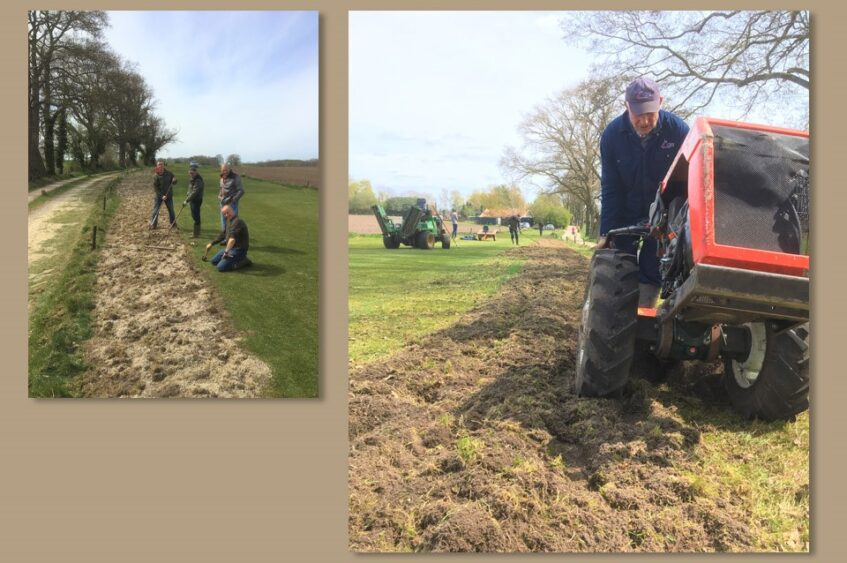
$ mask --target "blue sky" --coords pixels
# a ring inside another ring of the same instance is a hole
[[[369,179],[376,190],[392,194],[421,193],[439,197],[443,189],[457,189],[466,196],[472,191],[510,181],[498,165],[506,147],[523,144],[517,129],[522,120],[549,97],[588,78],[591,55],[564,42],[559,23],[565,12],[516,12],[351,12],[349,19],[349,175],[353,180]],[[751,115],[747,120],[786,126],[789,115]],[[707,114],[735,119],[737,113],[715,103]],[[526,182],[521,187],[527,200],[533,200],[538,188]]]
[[[156,113],[162,117],[169,128],[178,130],[178,140],[163,149],[159,155],[169,157],[238,153],[244,162],[288,158],[318,158],[318,12],[271,12],[139,12],[117,11],[109,13],[111,27],[105,33],[110,46],[125,59],[134,63],[153,91],[157,102]]]
[[[464,193],[505,182],[498,163],[506,145],[520,145],[517,125],[538,104],[561,89],[575,85],[586,74],[589,61],[582,52],[564,44],[558,24],[560,14],[540,12],[351,12],[349,38],[350,176],[355,179],[370,179],[375,189],[397,194],[418,191],[438,196],[444,188]]]

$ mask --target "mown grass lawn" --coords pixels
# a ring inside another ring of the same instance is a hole
[[[236,327],[246,335],[245,346],[270,365],[274,375],[269,395],[275,397],[316,397],[318,393],[318,224],[318,190],[244,178],[245,194],[240,203],[239,214],[248,226],[250,237],[249,256],[254,264],[247,269],[220,274],[209,264],[200,262],[205,246],[221,230],[217,197],[218,174],[216,170],[201,170],[206,186],[202,210],[202,234],[192,249],[193,254],[210,280],[220,291]],[[179,217],[178,223],[185,239],[190,240],[193,223],[187,205]],[[186,192],[187,174],[177,172],[179,183],[176,191],[175,209],[178,213]],[[210,253],[209,258],[223,247],[216,246]]]
[[[512,246],[507,234],[496,241],[458,241],[448,250],[442,250],[439,243],[430,251],[402,246],[394,251],[384,248],[381,235],[362,235],[350,234],[348,240],[348,265],[349,269],[348,308],[349,359],[351,364],[368,362],[394,352],[411,340],[425,341],[432,332],[450,325],[462,314],[479,304],[495,292],[503,282],[520,271],[522,260],[503,255]]]
[[[810,547],[810,524],[809,519],[810,499],[809,460],[810,430],[808,412],[801,413],[794,421],[765,422],[743,420],[728,408],[704,405],[693,399],[680,409],[680,415],[701,430],[702,439],[696,453],[697,470],[686,475],[698,496],[715,501],[728,494],[744,501],[751,516],[748,524],[757,540],[756,551],[808,551]]]

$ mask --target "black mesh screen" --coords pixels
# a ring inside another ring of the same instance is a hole
[[[796,254],[804,253],[809,229],[809,150],[807,138],[713,125],[715,154],[714,171],[715,199],[715,239],[718,244]]]

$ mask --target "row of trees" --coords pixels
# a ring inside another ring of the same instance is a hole
[[[454,209],[464,218],[478,216],[486,209],[495,210],[526,210],[527,204],[519,188],[514,185],[498,185],[485,190],[474,191],[466,200],[458,190],[450,192],[443,190],[442,201],[438,206],[442,213]],[[418,196],[406,196],[388,197],[383,193],[375,194],[369,180],[351,181],[348,185],[348,202],[349,212],[355,214],[371,214],[371,205],[378,204],[382,205],[388,215],[399,216],[404,214],[409,207],[416,204]],[[566,205],[567,200],[562,194],[540,194],[528,208],[528,212],[531,216],[545,224],[553,224],[559,228],[571,224],[572,214]]]
[[[565,225],[560,209],[566,210],[574,222],[597,234],[600,208],[600,137],[607,124],[624,111],[623,94],[627,83],[637,76],[650,76],[660,83],[667,108],[686,119],[698,113],[715,112],[718,116],[733,119],[768,116],[772,125],[801,128],[808,127],[809,55],[810,29],[809,13],[800,11],[734,11],[712,12],[607,11],[569,13],[560,24],[567,42],[584,48],[596,58],[589,79],[538,104],[519,125],[522,146],[506,148],[499,164],[512,183],[474,192],[465,200],[459,192],[442,190],[438,207],[460,210],[464,216],[477,215],[485,209],[512,209],[526,206],[517,183],[533,184],[542,192],[529,209],[533,216],[558,216],[546,222]],[[351,208],[369,210],[370,205],[387,200],[368,185],[351,186]]]
[[[171,163],[186,163],[195,162],[202,166],[211,166],[209,167],[219,166],[227,162],[235,166],[242,164],[241,157],[237,154],[232,154],[225,158],[221,153],[214,156],[202,155],[196,155],[189,157],[179,157],[171,159]]]
[[[424,198],[430,203],[434,203],[439,210],[444,211],[457,210],[462,217],[476,216],[486,209],[526,208],[526,204],[519,188],[513,185],[494,186],[486,190],[474,191],[466,200],[459,191],[443,189],[439,198],[435,198],[431,194],[417,193],[406,196],[390,196],[383,192],[375,192],[370,181],[366,179],[355,181],[351,179],[348,184],[348,209],[351,214],[371,214],[371,205],[380,204],[389,215],[400,215],[420,198]]]
[[[650,76],[658,81],[666,98],[665,107],[686,118],[714,107],[729,108],[735,114],[722,116],[742,120],[755,111],[781,120],[772,125],[808,128],[809,52],[810,29],[808,12],[784,11],[677,12],[619,11],[611,12],[573,12],[561,22],[566,41],[584,47],[596,57],[590,79],[547,100],[535,107],[518,127],[524,143],[519,147],[507,147],[501,159],[501,169],[515,182],[528,182],[547,194],[556,195],[573,216],[575,222],[586,227],[588,233],[596,233],[599,221],[600,173],[599,139],[606,124],[624,111],[623,94],[626,85],[633,77]]]
[[[176,132],[167,129],[161,118],[155,114],[153,93],[141,75],[127,62],[114,53],[102,39],[104,29],[108,26],[108,15],[101,11],[29,11],[28,16],[28,130],[29,180],[62,173],[66,154],[85,168],[92,170],[102,168],[108,151],[114,152],[120,167],[155,164],[156,152],[176,138]]]

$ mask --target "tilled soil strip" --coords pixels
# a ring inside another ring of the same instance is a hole
[[[91,369],[80,378],[79,392],[88,397],[259,397],[270,381],[270,369],[265,363],[240,349],[238,336],[224,312],[218,297],[207,285],[198,269],[209,264],[195,264],[178,233],[168,233],[167,213],[163,205],[157,231],[148,231],[148,225],[152,194],[149,175],[137,174],[122,182],[118,189],[122,200],[109,228],[107,241],[97,269],[97,295],[94,316],[95,336],[86,344],[86,360]]]
[[[579,312],[587,270],[585,258],[545,241],[546,245],[515,249],[528,260],[519,276],[507,282],[488,304],[464,316],[452,327],[411,344],[392,357],[354,370],[350,378],[349,539],[354,551],[716,551],[750,549],[753,540],[741,502],[729,495],[706,497],[686,475],[686,470],[696,471],[699,431],[680,417],[675,406],[637,393],[624,400],[577,399],[571,391]]]

